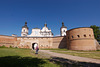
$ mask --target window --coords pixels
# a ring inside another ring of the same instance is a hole
[[[78,38],[81,36],[77,35]]]
[[[89,36],[91,37],[90,33]]]
[[[25,33],[25,30],[24,31]]]
[[[65,30],[62,32],[67,32]]]
[[[86,37],[86,35],[83,36]]]
[[[72,38],[74,38],[73,35]]]

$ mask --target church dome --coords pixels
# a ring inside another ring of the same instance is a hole
[[[47,25],[46,23],[42,29],[42,31],[49,31],[49,30],[47,26]]]
[[[47,31],[49,29],[47,27],[43,27],[42,29],[43,31]]]
[[[66,28],[68,27],[64,26],[64,22],[62,22],[62,27],[60,28]]]
[[[25,22],[25,25],[21,27],[24,28],[30,29],[27,27],[27,22]]]

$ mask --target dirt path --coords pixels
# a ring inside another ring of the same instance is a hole
[[[39,50],[39,52],[41,52],[45,54],[48,54],[49,56],[50,57],[55,56],[53,57],[58,57],[67,59],[76,61],[83,62],[87,62],[100,64],[100,60],[96,59],[88,58],[75,56],[64,54],[52,52],[49,51],[51,50]]]

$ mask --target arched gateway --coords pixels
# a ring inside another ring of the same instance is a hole
[[[36,47],[37,46],[39,45],[36,43],[32,43],[32,49],[34,50]]]

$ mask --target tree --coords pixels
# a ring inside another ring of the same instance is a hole
[[[92,25],[89,27],[93,29],[95,39],[97,39],[97,41],[100,41],[100,27],[95,25]]]

